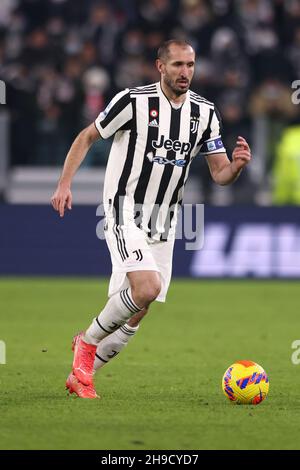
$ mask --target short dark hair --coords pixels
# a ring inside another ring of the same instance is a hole
[[[157,54],[157,58],[161,60],[165,60],[168,59],[171,44],[172,45],[173,44],[184,48],[189,47],[193,49],[192,45],[185,40],[170,39],[170,40],[165,41],[159,48]]]

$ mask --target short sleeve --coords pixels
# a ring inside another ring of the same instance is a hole
[[[223,144],[221,135],[222,129],[222,125],[221,118],[219,112],[215,106],[210,111],[207,128],[206,128],[200,141],[200,153],[205,155],[217,153],[226,153],[226,150]]]
[[[130,98],[130,94],[128,89],[126,89],[117,94],[111,101],[103,112],[101,112],[95,121],[95,125],[100,134],[104,139],[108,138],[114,134],[119,130],[127,123],[131,120],[133,115],[132,108],[132,103]]]

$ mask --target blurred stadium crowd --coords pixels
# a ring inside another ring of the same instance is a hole
[[[234,187],[237,202],[265,203],[270,193],[273,203],[300,203],[300,105],[292,102],[292,82],[300,78],[300,0],[112,0],[0,0],[0,77],[7,84],[7,101],[11,116],[11,165],[61,165],[72,140],[82,128],[92,122],[114,94],[122,88],[150,83],[159,79],[153,63],[158,47],[166,38],[185,38],[194,46],[198,59],[192,89],[217,104],[223,119],[225,145],[230,156],[238,135],[243,135],[251,144],[254,158],[253,164]],[[206,165],[196,159],[192,173],[198,176],[203,189],[206,201],[210,201],[210,181]],[[100,141],[90,153],[87,165],[105,165],[109,143]]]

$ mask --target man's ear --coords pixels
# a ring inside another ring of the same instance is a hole
[[[163,63],[160,59],[156,59],[156,64],[157,70],[161,73],[162,71]]]

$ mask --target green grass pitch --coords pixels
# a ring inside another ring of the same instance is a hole
[[[155,303],[136,336],[125,350],[100,372],[96,379],[96,387],[103,400],[82,400],[67,396],[64,383],[72,361],[70,346],[72,334],[86,327],[105,302],[108,284],[106,280],[88,279],[0,279],[1,340],[6,342],[7,364],[0,367],[0,449],[7,449],[283,449],[300,449],[300,367],[292,364],[292,342],[300,337],[299,301],[300,282],[238,281],[173,281],[166,304]],[[260,406],[234,406],[227,401],[221,390],[221,378],[226,368],[233,362],[242,359],[254,360],[264,367],[270,377],[270,394]]]

